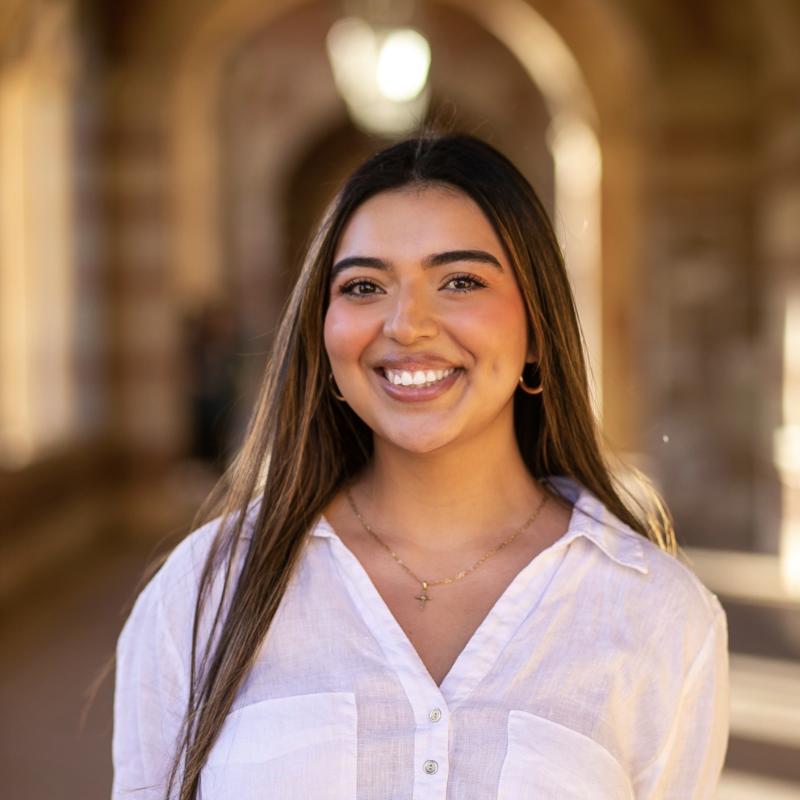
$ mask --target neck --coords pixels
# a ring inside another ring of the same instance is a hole
[[[351,490],[363,516],[385,542],[400,543],[431,552],[445,552],[496,543],[498,538],[511,533],[526,520],[542,499],[544,491],[529,473],[519,452],[512,428],[508,437],[487,439],[483,437],[423,454],[404,451],[376,438],[373,461]]]

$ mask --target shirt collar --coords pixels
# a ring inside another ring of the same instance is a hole
[[[559,494],[573,504],[573,511],[567,531],[551,546],[557,548],[565,547],[577,537],[582,536],[592,542],[608,557],[620,565],[633,569],[643,574],[648,574],[648,568],[644,557],[643,536],[632,529],[607,510],[599,499],[573,479],[565,476],[551,476],[547,481]],[[314,536],[324,538],[339,538],[325,517],[321,517],[310,533]]]
[[[564,546],[579,536],[583,536],[594,544],[608,557],[620,565],[631,568],[643,574],[649,574],[644,554],[643,536],[632,529],[610,512],[598,498],[575,480],[566,476],[551,476],[547,481],[559,494],[573,504],[573,512],[567,532],[556,544],[560,546]]]

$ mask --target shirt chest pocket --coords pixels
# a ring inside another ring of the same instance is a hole
[[[498,800],[585,800],[589,798],[602,798],[606,800],[633,800],[634,796],[629,778],[622,767],[604,747],[588,737],[567,727],[527,712],[514,710],[509,713],[508,730],[508,747],[500,777]]]
[[[330,692],[271,699],[245,706],[229,714],[202,772],[202,795],[208,800],[264,800],[268,798],[303,799],[323,797],[333,800],[353,800],[356,796],[356,775],[357,713],[354,693]]]

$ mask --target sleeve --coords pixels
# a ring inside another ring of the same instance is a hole
[[[671,723],[655,757],[633,780],[636,800],[712,800],[715,796],[727,748],[729,732],[729,667],[727,621],[724,611],[715,598],[716,613],[704,642],[687,671]]]
[[[116,657],[116,674],[112,752],[114,774],[111,800],[164,800],[167,781],[177,747],[186,708],[187,680],[181,657],[170,630],[170,622],[160,591],[160,579],[163,575],[159,572],[141,593],[118,639]]]

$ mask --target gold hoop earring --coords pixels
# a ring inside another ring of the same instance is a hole
[[[331,392],[336,399],[340,401],[344,401],[346,399],[341,395],[336,393],[338,388],[336,385],[332,371],[330,371],[328,378]]]
[[[537,395],[543,393],[543,383],[536,387],[532,388],[525,384],[524,377],[523,375],[520,375],[518,382],[521,389],[526,393],[530,395]]]

